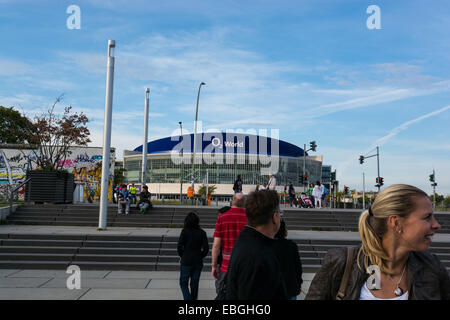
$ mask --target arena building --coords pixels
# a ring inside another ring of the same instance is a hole
[[[193,166],[194,134],[168,137],[148,142],[147,147],[147,168],[145,184],[149,186],[150,192],[154,194],[179,196],[182,182],[182,194],[186,195],[187,189],[192,183],[192,176],[195,177],[195,191],[203,184],[213,185],[217,188],[213,194],[227,196],[234,194],[232,188],[238,175],[242,175],[243,185],[243,192],[247,193],[255,189],[257,185],[263,186],[269,179],[268,175],[272,173],[277,179],[277,190],[283,191],[285,185],[294,184],[297,191],[303,191],[302,180],[306,174],[308,182],[314,182],[322,178],[322,156],[308,156],[303,149],[292,144],[275,138],[252,134],[216,132],[197,133],[195,161]],[[125,150],[123,156],[126,182],[141,185],[142,151],[142,145],[131,151]],[[305,165],[305,174],[302,170]]]

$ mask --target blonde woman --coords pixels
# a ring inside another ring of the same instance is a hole
[[[361,237],[362,245],[353,256],[349,278],[346,288],[345,300],[441,300],[450,300],[450,277],[445,267],[435,255],[427,252],[431,243],[433,234],[440,228],[439,223],[435,220],[431,203],[426,193],[411,185],[397,184],[384,189],[377,197],[371,208],[362,213],[359,220],[359,232]],[[309,289],[306,299],[327,300],[335,299],[342,279],[346,262],[347,248],[330,250],[324,258],[322,266],[315,276]]]

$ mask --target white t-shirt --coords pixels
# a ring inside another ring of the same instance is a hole
[[[394,298],[386,299],[378,298],[374,296],[368,288],[367,285],[367,283],[365,282],[361,290],[360,296],[360,300],[408,300],[408,291],[406,292],[402,295]]]
[[[316,185],[313,190],[312,195],[316,198],[320,200],[322,195],[322,190],[320,186]]]

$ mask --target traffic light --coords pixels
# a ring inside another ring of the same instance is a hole
[[[361,155],[359,159],[361,165],[362,163],[363,165],[364,160],[364,156]]]
[[[379,177],[379,185],[382,186],[384,184],[383,179],[384,181],[383,177]]]
[[[348,187],[346,186],[344,186],[344,194],[348,194]]]
[[[315,141],[311,141],[310,143],[310,147],[312,151],[316,151],[316,148],[317,146]]]
[[[377,177],[376,178],[376,184],[379,185],[380,183],[379,179],[381,178]]]
[[[307,175],[304,175],[303,178],[305,180],[303,180],[306,185],[308,181],[308,179]]]
[[[332,183],[334,181],[336,181],[336,172],[334,171],[335,172],[331,172],[331,179]]]
[[[430,175],[429,174],[429,178],[430,182],[435,182],[435,177],[434,173]]]

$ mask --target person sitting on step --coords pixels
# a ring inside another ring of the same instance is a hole
[[[126,206],[125,213],[126,214],[128,215],[130,210],[130,193],[127,189],[127,185],[125,183],[123,186],[122,184],[122,188],[118,195],[118,214],[122,214],[124,204]]]
[[[148,186],[144,185],[143,187],[143,191],[140,194],[140,200],[137,206],[140,210],[141,215],[142,214],[145,214],[146,210],[153,207],[151,202],[150,200],[151,194],[148,190]]]

